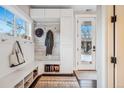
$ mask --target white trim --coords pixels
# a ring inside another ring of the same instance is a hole
[[[96,59],[97,75],[97,87],[100,88],[106,88],[107,86],[107,45],[106,41],[107,39],[107,34],[106,36],[107,32],[106,28],[107,30],[106,17],[106,6],[97,6],[97,27],[96,42]]]
[[[88,17],[96,17],[96,14],[76,14],[75,17],[76,19],[84,17],[86,18],[86,17],[90,18]]]

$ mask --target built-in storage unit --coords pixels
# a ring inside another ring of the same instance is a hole
[[[23,80],[21,81],[16,85],[15,84],[15,88],[24,88],[24,84],[22,83],[24,83]]]
[[[34,19],[48,18],[60,18],[60,9],[31,9],[30,12],[30,16]]]
[[[34,74],[32,72],[28,74],[24,79],[24,88],[28,88],[31,84],[33,80],[32,74]]]
[[[61,22],[60,20],[61,24],[60,22],[61,32],[61,42],[60,40],[61,44],[61,48],[60,46],[61,52],[61,60],[60,71],[63,73],[73,73],[73,63],[74,59],[73,52],[73,44],[74,40],[73,35],[74,31],[73,33],[73,26],[74,28],[73,23],[73,15],[68,16],[70,15],[66,16],[62,16],[61,18]]]
[[[33,82],[38,76],[38,67],[36,66],[30,73],[26,75],[22,81],[15,85],[15,88],[26,88],[30,87],[30,86]]]
[[[30,63],[28,64],[22,68],[19,69],[7,75],[2,78],[0,78],[0,83],[1,81],[0,86],[2,88],[26,88],[30,87],[30,86],[33,82],[38,76],[38,66],[34,63]]]
[[[73,51],[74,33],[73,16],[73,9],[47,9],[43,8],[41,9],[30,9],[30,15],[34,21],[34,31],[35,49],[35,60],[39,62],[39,66],[40,68],[42,64],[42,68],[45,64],[49,65],[54,64],[58,64],[59,66],[59,72],[56,73],[73,73],[73,65],[74,55]],[[44,55],[46,54],[45,40],[46,32],[50,29],[52,29],[54,36],[54,40],[53,54],[48,56]],[[35,32],[35,30],[38,28],[42,28],[44,31],[44,33],[42,37],[36,37]],[[44,72],[42,73],[47,73],[45,72]],[[51,71],[50,73],[52,73]]]
[[[34,30],[35,28],[34,34],[36,33],[37,29],[42,29],[43,31],[43,35],[40,37],[36,37],[38,36],[34,35],[35,47],[35,60],[38,61],[60,61],[60,25],[59,20],[55,22],[52,21],[42,22],[43,21],[39,22],[35,22],[34,25]],[[47,55],[46,57],[46,49],[45,42],[47,33],[50,29],[51,30],[53,34],[53,38],[54,38],[53,40],[54,44],[52,52],[52,55]]]

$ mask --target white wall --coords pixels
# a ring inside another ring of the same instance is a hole
[[[22,67],[27,64],[34,61],[34,47],[33,43],[29,43],[32,42],[32,41],[22,39],[14,37],[4,36],[6,35],[0,35],[0,74],[0,78],[16,70],[21,67]],[[20,41],[20,42],[22,49],[23,53],[24,51],[24,55],[26,62],[26,63],[21,65],[17,67],[10,68],[9,65],[9,54],[10,54],[12,50],[13,44],[15,41],[16,40]],[[31,24],[32,21],[28,15],[22,11],[19,7],[15,6],[2,6],[8,9],[12,12],[20,16],[21,17],[23,17],[27,22]],[[2,42],[1,39],[4,39],[2,38],[7,39],[5,42]]]
[[[23,11],[25,12],[23,13],[27,13],[25,14],[30,15],[30,6],[28,5],[16,5]]]
[[[106,7],[104,6],[97,6],[97,25],[96,40],[96,64],[97,68],[96,66],[97,70],[97,87],[102,88],[108,87],[107,86],[107,72],[106,74],[107,70],[107,45],[106,38],[107,40],[107,36],[106,32],[107,34],[106,25],[107,27],[106,20]]]

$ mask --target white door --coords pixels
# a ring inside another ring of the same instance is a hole
[[[77,69],[80,70],[95,70],[96,68],[95,54],[96,52],[95,53],[96,49],[95,51],[96,45],[96,37],[95,39],[96,33],[96,16],[92,16],[88,15],[90,16],[85,16],[77,17],[77,33],[76,37],[77,37],[76,43],[77,47],[76,45],[76,52],[77,50],[76,55]]]

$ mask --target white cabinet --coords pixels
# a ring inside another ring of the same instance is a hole
[[[70,16],[68,17],[73,16],[73,9],[61,9],[61,17],[64,16]]]
[[[24,88],[24,81],[23,80],[21,81],[17,84],[16,83],[15,88]]]
[[[38,66],[38,75],[39,75],[43,74],[44,70],[44,66],[43,62],[39,61],[36,61],[36,62]]]
[[[30,15],[33,19],[37,19],[48,18],[60,18],[60,9],[30,9]]]
[[[58,19],[60,20],[60,53],[61,51],[60,55],[61,57],[60,62],[61,60],[60,67],[60,73],[73,73],[73,67],[74,53],[73,48],[74,44],[73,46],[74,38],[74,32],[73,17],[73,9],[41,9],[42,11],[42,13],[38,14],[40,13],[37,13],[39,10],[36,10],[37,12],[35,12],[31,9],[33,12],[31,16],[33,19],[33,16],[37,16],[35,17],[39,16],[40,19],[41,17],[42,22],[44,18],[46,22],[46,20],[50,22],[52,22],[49,20],[53,19],[54,22],[57,18]],[[38,70],[41,72],[39,73],[42,73],[42,69]],[[50,63],[53,64],[51,63],[55,64],[51,61]]]
[[[73,19],[72,15],[70,16],[65,16],[61,17],[60,25],[61,29],[60,37],[61,39],[61,43],[60,41],[61,45],[61,49],[60,47],[61,51],[61,67],[60,65],[61,69],[60,67],[61,73],[73,73],[73,65],[74,56],[73,53],[74,55],[73,51],[74,53],[73,48],[74,37],[73,39],[74,32]]]
[[[73,73],[73,46],[66,45],[62,45],[61,48],[61,59],[60,72],[63,73]]]
[[[0,87],[3,88],[25,88],[29,87],[38,76],[38,68],[37,63],[36,65],[33,61],[32,63],[30,63],[21,68],[20,68],[17,70],[11,73],[10,73],[7,75],[1,78],[0,79]]]
[[[73,42],[73,26],[74,28],[73,23],[73,17],[61,17],[61,22],[60,20],[61,24],[60,22],[61,32],[61,38],[60,36],[61,40],[61,42],[60,40],[61,44],[71,44],[72,46]]]
[[[45,9],[30,9],[30,15],[33,19],[38,18],[43,18],[45,15]]]
[[[45,9],[45,18],[60,18],[60,9]]]
[[[73,9],[30,9],[30,15],[33,19],[40,18],[60,18],[66,16],[71,17],[69,16],[73,16]]]

